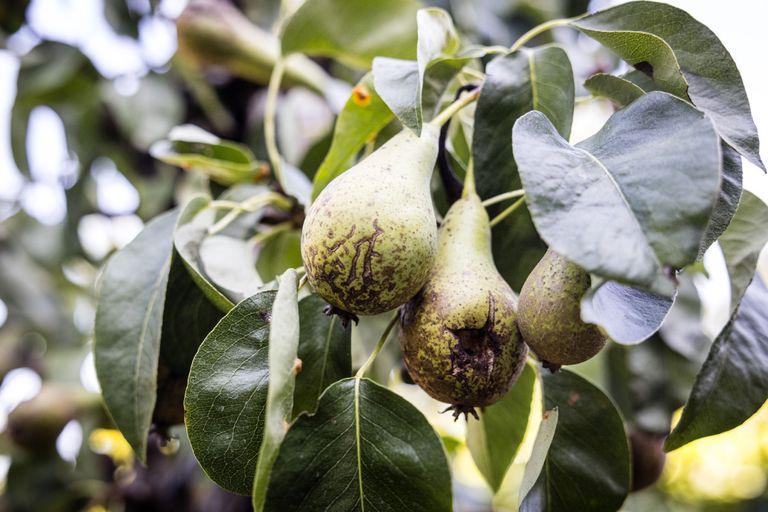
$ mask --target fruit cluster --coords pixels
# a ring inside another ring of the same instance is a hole
[[[580,319],[580,299],[590,287],[590,275],[550,249],[526,280],[519,299],[496,269],[491,250],[491,225],[483,204],[474,190],[474,178],[468,172],[462,197],[452,205],[438,231],[430,193],[430,181],[438,151],[438,128],[427,123],[419,137],[407,128],[326,187],[309,210],[303,227],[301,249],[309,283],[338,312],[352,316],[377,314],[400,307],[400,341],[405,364],[413,380],[435,399],[451,404],[455,416],[475,414],[474,408],[488,406],[500,400],[514,384],[523,369],[529,348],[553,371],[562,365],[580,363],[595,355],[607,340],[598,328]]]

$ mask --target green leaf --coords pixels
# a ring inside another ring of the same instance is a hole
[[[338,316],[325,314],[324,309],[327,304],[322,298],[316,295],[310,295],[299,301],[299,312],[301,327],[298,355],[302,362],[302,368],[296,379],[293,417],[302,412],[314,413],[319,397],[325,389],[335,382],[351,375],[351,328],[343,328]]]
[[[607,281],[587,292],[581,301],[581,317],[583,321],[599,325],[608,336],[619,344],[634,345],[646,340],[658,330],[664,321],[673,304],[673,299],[635,288],[612,281]]]
[[[302,262],[300,250],[301,233],[297,230],[290,230],[279,233],[265,241],[259,251],[256,264],[256,268],[263,281],[267,282],[273,279],[289,268],[295,268],[301,266]]]
[[[279,285],[274,301],[271,314],[268,352],[269,372],[269,380],[265,411],[266,415],[263,436],[257,461],[252,494],[254,510],[258,512],[263,510],[269,478],[281,444],[285,436],[288,424],[292,417],[294,389],[296,378],[300,323],[297,290],[297,277],[295,269],[288,269],[279,279]]]
[[[518,507],[520,506],[534,486],[544,468],[551,445],[555,435],[558,421],[558,408],[543,411],[542,419],[535,439],[530,458],[526,464],[518,495]]]
[[[147,439],[156,398],[156,376],[158,364],[166,290],[171,262],[172,235],[178,213],[174,210],[158,217],[146,225],[133,241],[112,256],[106,265],[101,278],[94,330],[94,350],[95,364],[105,404],[110,415],[140,459],[146,460]]]
[[[372,139],[395,117],[373,87],[373,75],[369,72],[358,82],[337,118],[332,142],[329,150],[315,175],[313,184],[312,199],[316,198],[329,183],[348,168],[350,160],[363,146],[367,142]]]
[[[699,250],[698,260],[702,258],[707,249],[723,234],[731,222],[735,214],[741,198],[743,187],[743,174],[741,156],[733,149],[724,142],[720,142],[723,156],[721,189],[713,212]]]
[[[480,420],[467,422],[467,445],[478,468],[494,492],[498,490],[510,465],[522,443],[528,423],[536,377],[536,373],[531,365],[526,365],[523,372],[511,390],[497,403],[482,409],[479,414]]]
[[[445,454],[439,438],[421,413],[403,398],[367,379],[350,378],[335,383],[324,392],[315,415],[301,415],[288,432],[273,469],[265,509],[270,510],[357,510],[451,512],[451,480]]]
[[[663,92],[651,92],[614,114],[597,134],[575,146],[568,145],[545,116],[538,112],[530,112],[516,123],[513,135],[515,158],[520,170],[528,205],[539,233],[553,249],[588,271],[597,275],[647,289],[659,295],[672,296],[675,285],[667,273],[669,268],[682,268],[695,260],[720,188],[721,153],[719,140],[708,118],[687,103]]]
[[[544,373],[542,377],[545,410],[557,409],[557,427],[541,471],[535,484],[521,501],[520,512],[537,511],[564,511],[581,510],[614,512],[620,508],[629,491],[630,477],[630,458],[629,447],[623,421],[613,403],[596,387],[577,375],[566,370],[562,370],[554,374]],[[531,481],[534,467],[530,472],[526,467],[526,483]],[[538,456],[533,464],[540,465]]]
[[[719,240],[724,256],[731,284],[731,313],[736,309],[754,275],[759,255],[762,249],[768,241],[768,206],[759,198],[750,192],[745,190],[741,196],[741,200],[730,224]]]
[[[639,67],[645,71],[649,64],[654,81],[665,89],[685,99],[689,98],[712,119],[720,136],[740,153],[765,171],[765,167],[760,158],[758,134],[752,118],[749,102],[737,67],[727,50],[715,34],[684,11],[666,4],[647,1],[638,1],[624,4],[577,19],[570,24],[610,48],[631,64],[646,63]]]
[[[267,175],[267,164],[257,160],[252,152],[248,147],[238,143],[223,140],[193,125],[184,125],[173,128],[166,139],[155,142],[150,148],[150,153],[154,158],[183,169],[199,171],[218,183],[227,186],[239,183],[253,182]]]
[[[671,451],[697,439],[727,431],[743,423],[763,405],[768,395],[768,351],[765,334],[768,330],[768,288],[758,275],[747,290],[743,300],[729,322],[716,339],[702,368],[698,375],[689,399],[679,422],[665,443],[665,451]]]
[[[385,2],[374,0],[358,0],[354,2],[343,0],[307,0],[288,21],[282,33],[282,51],[286,55],[296,52],[333,57],[351,66],[368,69],[374,57],[379,56],[410,59],[414,58],[417,39],[416,16],[419,4],[412,0],[392,0]]]
[[[266,403],[268,390],[269,368],[268,344],[271,310],[276,291],[265,291],[256,294],[235,306],[203,341],[192,363],[184,402],[187,431],[194,454],[203,469],[213,481],[231,492],[247,495],[251,494],[257,460],[264,433]]]
[[[534,110],[545,112],[563,136],[569,137],[574,105],[574,91],[573,72],[567,54],[557,46],[546,46],[532,49],[525,49],[496,58],[488,64],[486,77],[475,110],[472,152],[478,192],[484,199],[519,188],[521,184],[509,139],[515,121],[525,113]],[[527,212],[520,211],[494,227],[492,240],[495,259],[501,273],[514,288],[519,290],[527,276],[546,250],[546,246],[540,239]],[[506,205],[491,207],[491,214],[498,214]]]
[[[417,17],[418,37],[416,61],[378,57],[373,62],[373,72],[376,90],[392,111],[404,125],[419,135],[423,122],[434,116],[437,105],[448,84],[463,66],[471,59],[482,57],[486,52],[478,47],[459,53],[460,40],[449,14],[441,8],[427,8],[418,10]]]
[[[200,256],[200,246],[207,235],[209,222],[196,222],[195,219],[199,213],[206,209],[210,202],[210,197],[198,195],[189,200],[181,212],[173,237],[174,246],[194,281],[200,288],[209,300],[223,312],[228,311],[235,305],[213,285],[202,270],[202,262]]]
[[[589,77],[584,83],[584,87],[593,95],[599,97],[604,97],[612,101],[619,106],[626,106],[646,93],[642,88],[627,79],[617,76],[602,73],[598,73]]]
[[[213,235],[203,239],[198,249],[203,273],[214,283],[216,287],[234,301],[238,302],[256,293],[263,286],[263,282],[256,269],[256,259],[253,244],[241,239],[222,235]]]

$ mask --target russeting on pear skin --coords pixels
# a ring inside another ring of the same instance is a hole
[[[606,337],[597,326],[583,322],[580,315],[580,303],[583,296],[590,288],[591,280],[588,273],[553,250],[549,249],[527,278],[521,290],[518,309],[518,325],[525,341],[546,366],[554,370],[560,366],[581,363],[596,355],[606,343]]]
[[[335,307],[352,314],[373,315],[397,308],[418,292],[425,282],[434,263],[437,249],[437,228],[430,192],[430,180],[437,156],[439,128],[425,123],[420,137],[406,129],[392,138],[362,161],[332,181],[321,193],[308,212],[302,231],[301,251],[309,282],[318,294]]]
[[[477,195],[472,192],[454,203],[448,212],[439,232],[439,244],[436,264],[424,288],[402,308],[400,340],[405,364],[413,380],[435,399],[451,404],[456,419],[460,413],[476,415],[474,408],[488,406],[501,399],[516,381],[524,366],[527,351],[516,325],[516,296],[496,269],[491,252],[491,233],[488,216]]]

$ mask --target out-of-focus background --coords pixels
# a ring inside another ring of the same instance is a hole
[[[226,494],[204,476],[187,447],[182,428],[173,432],[178,438],[153,444],[148,469],[135,464],[131,450],[101,410],[91,348],[96,277],[107,256],[132,240],[147,220],[182,200],[199,178],[151,159],[147,149],[175,126],[190,122],[226,138],[243,141],[264,158],[261,124],[265,88],[214,69],[203,75],[177,54],[175,21],[187,0],[1,0],[0,11],[0,511],[133,510],[249,510],[249,501]],[[743,426],[720,435],[700,440],[669,454],[660,482],[628,499],[626,511],[768,510],[768,410],[766,406]],[[668,2],[686,10],[720,36],[741,71],[764,148],[768,145],[768,75],[764,54],[768,44],[768,4],[751,0],[677,0]],[[427,2],[448,9],[469,41],[509,45],[528,28],[546,20],[604,8],[617,3],[606,0],[452,0]],[[333,107],[307,90],[292,89],[280,99],[277,134],[287,161],[305,170],[328,143],[333,123]],[[425,409],[448,444],[454,469],[457,511],[514,510],[515,494],[497,496],[494,502],[462,441],[464,426],[436,414],[437,408],[413,387],[402,384],[400,391]],[[719,250],[716,246],[705,257],[706,274],[697,274],[693,282],[703,301],[701,312],[705,336],[713,337],[726,321],[729,285]],[[591,72],[615,70],[619,62],[595,43],[566,29],[558,29],[553,36],[570,52],[579,85]],[[597,130],[613,110],[606,101],[580,102],[572,137],[581,140]],[[280,8],[276,0],[237,0],[238,6],[257,24],[269,30]],[[768,203],[768,178],[745,160],[745,186]],[[605,387],[607,362],[603,357],[575,369]],[[509,474],[518,475],[530,450],[530,439]],[[352,72],[328,61],[335,75],[354,80]],[[659,453],[651,440],[647,453]]]

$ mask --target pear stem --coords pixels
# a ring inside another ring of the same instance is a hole
[[[476,184],[474,176],[474,170],[473,161],[470,159],[467,166],[464,182],[464,186],[462,194],[462,198],[464,199],[476,193]]]
[[[275,119],[280,86],[285,69],[285,58],[279,55],[272,72],[268,86],[263,125],[264,129],[265,142],[268,155],[273,173],[281,188],[286,191],[285,183],[283,179],[281,163],[281,156],[277,146],[275,130]]]
[[[373,351],[367,360],[360,368],[355,375],[356,380],[362,378],[381,351],[398,319],[398,315],[396,312],[385,329]]]
[[[447,107],[438,115],[429,123],[439,128],[443,126],[451,117],[478,98],[480,93],[479,87],[468,94],[460,98]]]
[[[517,198],[523,196],[525,193],[523,189],[519,189],[494,196],[482,202],[482,206],[486,207],[505,201],[505,200]]]
[[[565,19],[561,19],[551,20],[534,27],[525,33],[513,43],[509,50],[510,53],[518,50],[526,43],[538,35],[546,31],[557,27],[566,26],[577,18],[567,18]]]
[[[525,196],[524,195],[515,202],[491,220],[490,226],[493,227],[502,221],[508,216],[524,204],[525,200]]]

